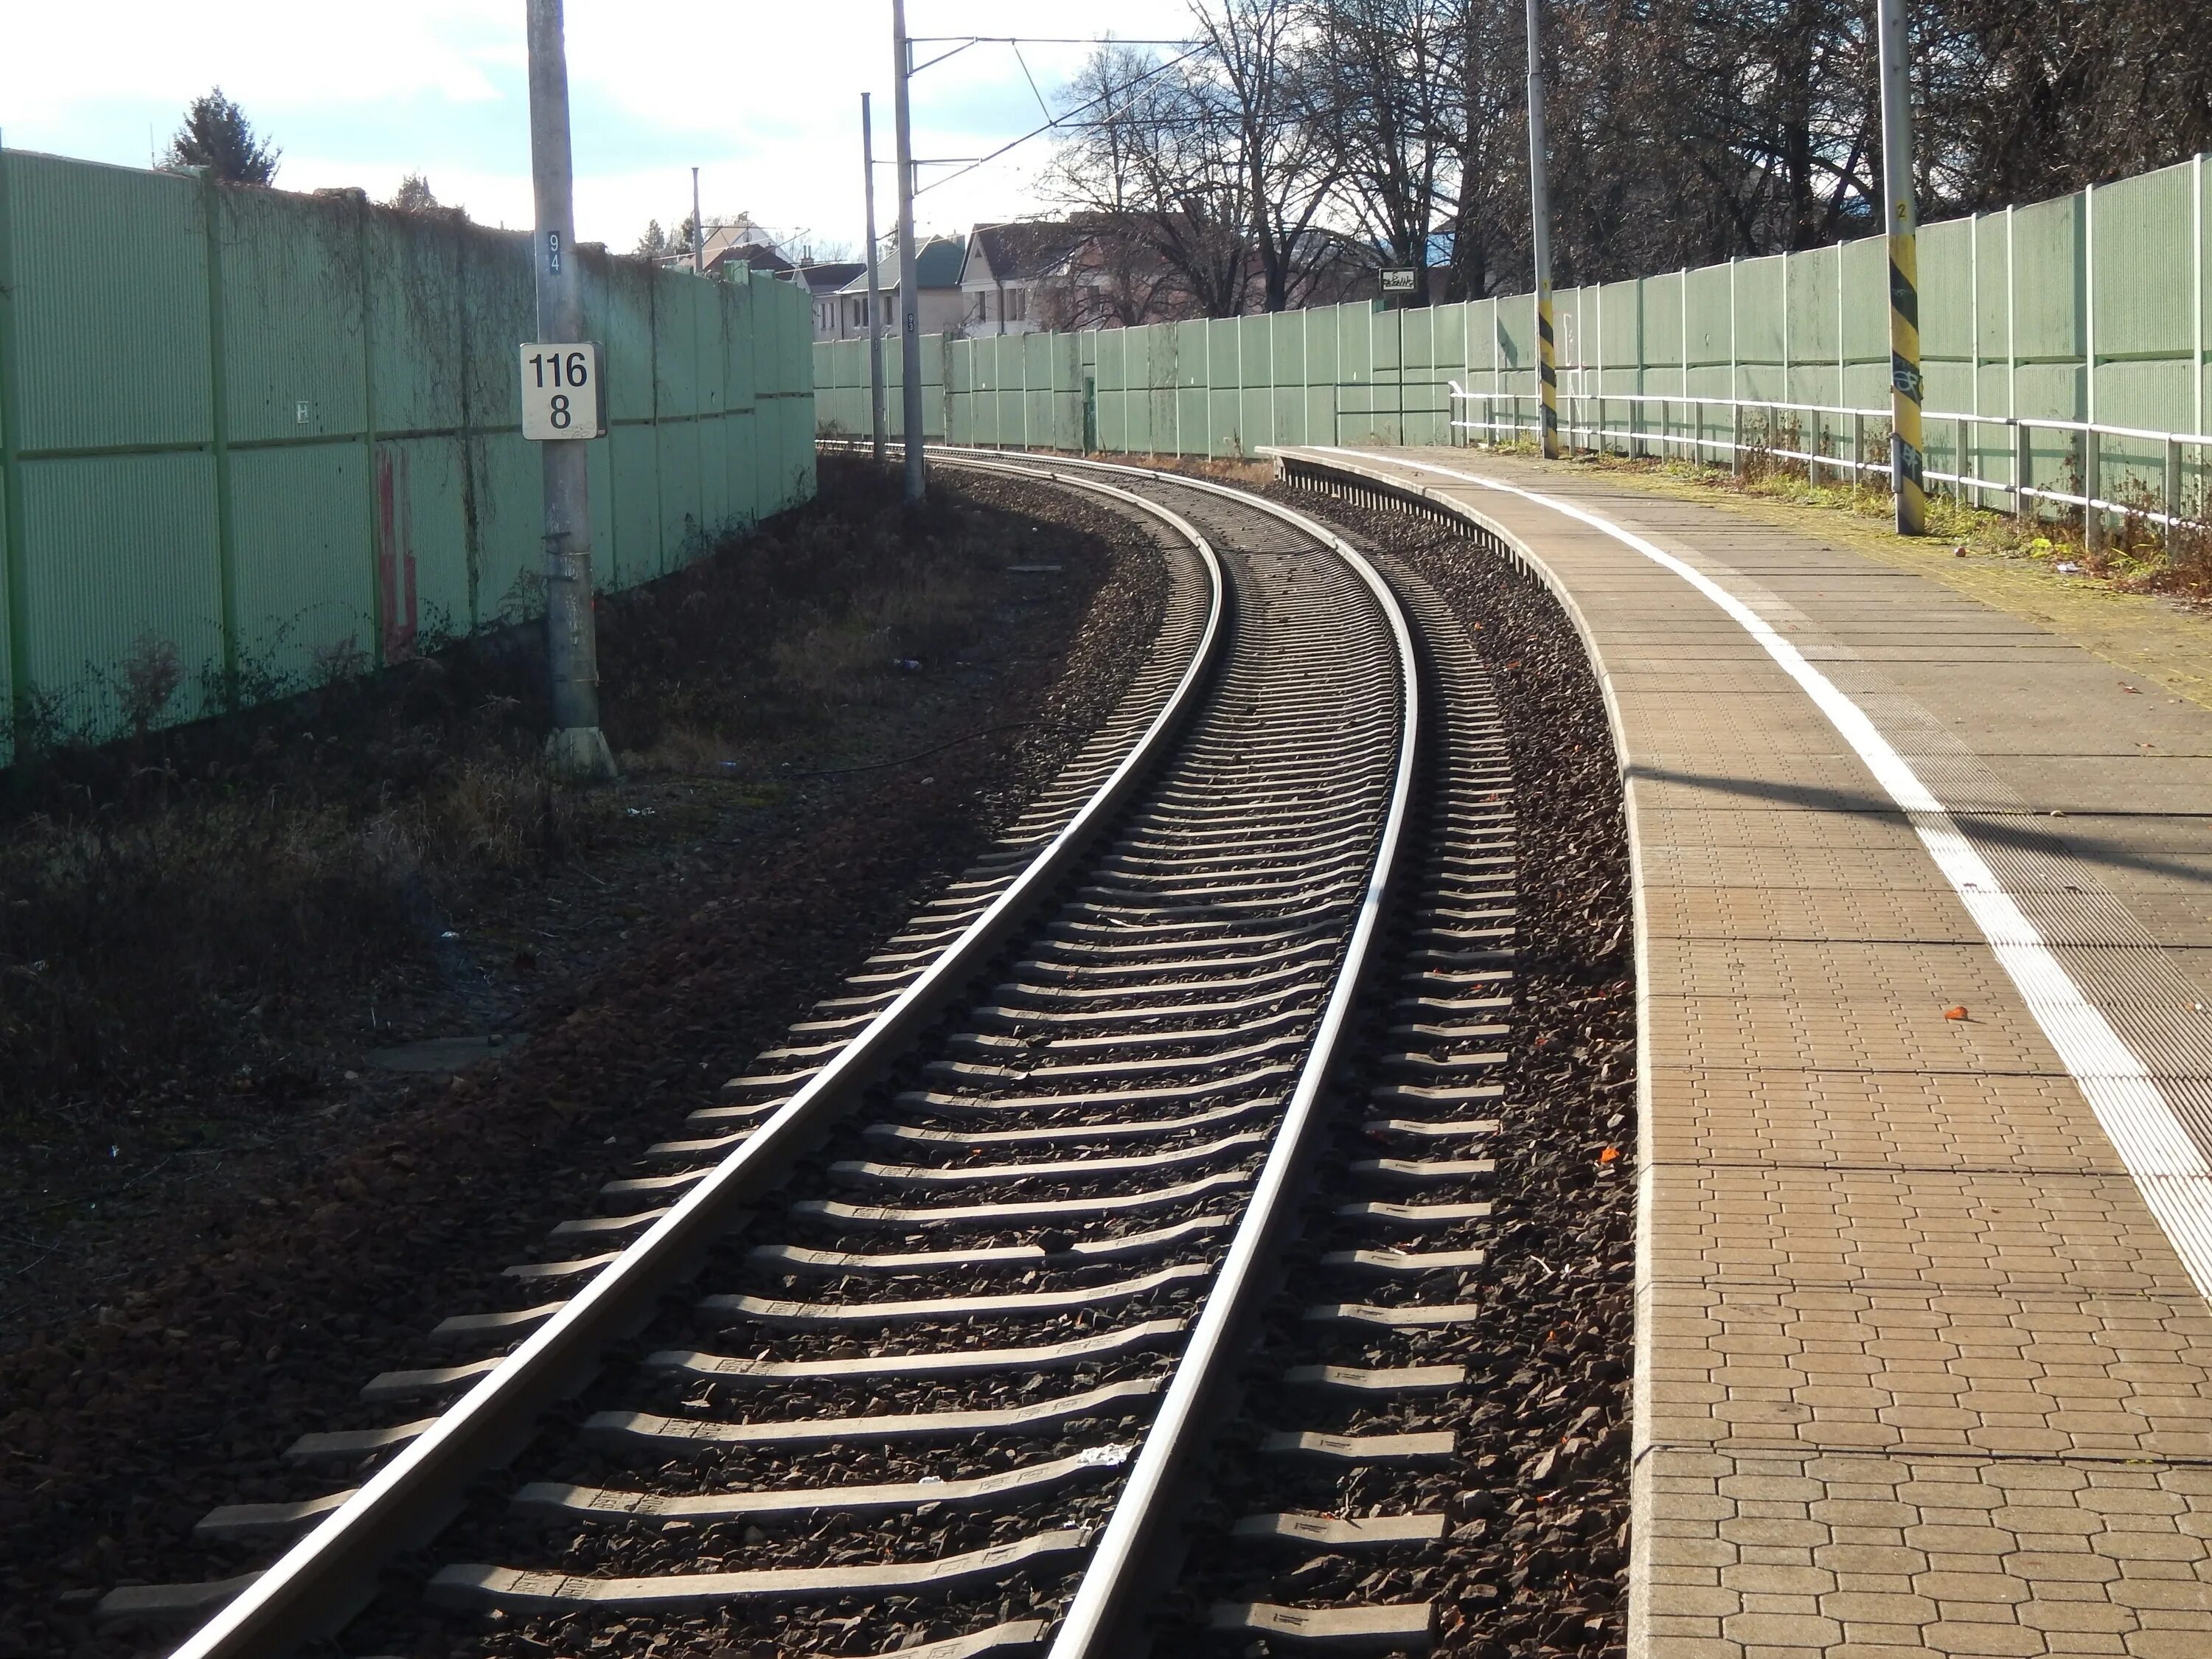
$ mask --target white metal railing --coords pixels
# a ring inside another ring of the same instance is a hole
[[[2009,497],[2014,512],[2027,517],[2039,501],[2084,510],[2086,535],[2093,545],[2102,543],[2104,514],[2131,516],[2163,526],[2194,520],[2184,501],[2183,451],[2197,450],[2200,469],[2212,459],[2212,435],[2167,432],[2065,419],[1931,411],[1923,414],[1923,428],[1951,424],[1957,456],[1976,458],[1981,451],[1966,436],[1971,430],[1992,427],[2009,431],[2010,478],[1984,479],[1977,472],[1923,471],[1923,477],[1980,505],[1988,495]],[[1889,426],[1890,410],[1666,393],[1600,392],[1560,390],[1560,436],[1568,447],[1595,450],[1620,444],[1627,454],[1680,455],[1701,462],[1710,451],[1737,465],[1754,450],[1777,459],[1803,462],[1815,481],[1824,468],[1856,478],[1865,473],[1889,474],[1888,459],[1866,459],[1867,422]],[[2163,489],[2160,512],[2102,497],[2104,439],[2162,446]],[[1469,406],[1469,418],[1451,420],[1449,429],[1532,440],[1539,434],[1538,398],[1534,392],[1470,391],[1451,380],[1451,402]],[[2069,433],[2083,489],[2079,493],[2033,484],[2032,434],[2039,430]],[[1753,411],[1814,417],[1816,450],[1747,442],[1744,416]],[[1829,422],[1849,422],[1848,451],[1827,453]],[[1708,411],[1722,410],[1726,435],[1708,435]],[[1612,404],[1626,405],[1627,427],[1605,425]],[[1657,424],[1639,422],[1639,411],[1656,405]],[[1472,418],[1472,405],[1482,404],[1482,418]],[[1679,407],[1687,418],[1679,424],[1672,414]]]

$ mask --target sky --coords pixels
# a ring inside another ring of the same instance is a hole
[[[171,0],[107,0],[106,4],[13,7],[0,64],[0,143],[135,167],[166,145],[190,99],[217,84],[283,152],[276,185],[292,191],[355,185],[386,198],[407,172],[424,173],[437,197],[483,222],[523,228],[531,220],[523,0],[392,0],[343,7],[316,0],[222,0],[216,6],[179,7]],[[878,230],[888,235],[894,213],[889,0],[568,0],[567,28],[578,239],[630,248],[652,218],[672,228],[690,209],[690,167],[697,165],[708,221],[744,211],[780,236],[854,254],[864,238],[858,101],[864,89],[875,96]],[[921,158],[980,156],[1033,128],[1088,52],[1083,46],[979,44],[916,76],[912,86],[915,154]],[[1183,36],[1188,0],[1116,0],[1095,7],[1041,5],[1035,0],[907,0],[912,35]],[[957,179],[951,167],[924,167],[916,212],[919,230],[963,233],[971,222],[1049,212],[1035,184],[1049,141],[1037,140]],[[920,61],[949,49],[921,45]]]

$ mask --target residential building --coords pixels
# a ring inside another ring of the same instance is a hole
[[[816,340],[841,337],[830,330],[842,289],[854,277],[864,276],[866,266],[860,261],[820,261],[804,260],[787,273],[785,279],[807,289],[811,299]]]
[[[1066,285],[1084,280],[1084,256],[1091,234],[1083,226],[1066,221],[1024,221],[975,226],[965,243],[960,280],[966,331],[970,335],[1033,333],[1053,326],[1044,302],[1047,284]]]
[[[915,257],[921,333],[966,333],[960,273],[966,245],[961,238],[936,236],[917,249]],[[866,338],[869,332],[867,280],[865,267],[855,267],[857,274],[830,298],[828,306],[817,305],[816,340]],[[878,270],[887,336],[896,336],[898,311],[899,264],[895,253],[885,257]]]

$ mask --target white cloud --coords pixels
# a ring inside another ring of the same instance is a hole
[[[369,9],[280,0],[227,0],[217,17],[206,9],[118,0],[104,6],[16,7],[7,22],[8,52],[0,59],[0,117],[10,125],[59,120],[77,106],[149,98],[179,109],[185,99],[218,82],[235,99],[271,111],[308,106],[362,106],[422,93],[458,103],[496,98],[489,68],[523,61],[518,6],[489,0],[383,0]]]
[[[15,7],[0,64],[0,134],[11,144],[143,165],[149,124],[165,139],[189,98],[219,82],[286,151],[280,183],[293,189],[357,183],[382,196],[405,171],[426,171],[438,193],[488,222],[524,223],[529,216],[521,0],[384,0],[370,9],[265,0],[227,0],[219,17],[149,0],[114,0],[103,6]],[[892,155],[889,0],[570,0],[567,13],[580,236],[627,246],[651,216],[667,222],[689,209],[690,165],[699,164],[708,213],[744,208],[768,225],[855,246],[862,239],[857,104],[863,88],[875,94],[878,158]],[[923,157],[981,155],[1043,119],[1012,49],[983,44],[928,69],[915,81],[915,149]],[[1115,0],[1109,8],[1040,7],[1032,0],[908,0],[909,26],[917,36],[968,34],[1181,35],[1186,0]],[[921,197],[917,216],[923,227],[958,230],[972,221],[1040,210],[1030,179],[1046,152],[1042,141]],[[1048,98],[1083,58],[1083,46],[1032,46],[1021,52]],[[879,225],[890,226],[892,171],[878,173]]]

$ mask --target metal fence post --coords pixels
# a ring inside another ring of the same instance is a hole
[[[1745,430],[1742,403],[1731,399],[1731,412],[1730,467],[1733,475],[1739,478],[1744,477],[1747,468],[1745,452]]]
[[[2100,434],[2093,425],[2082,429],[2080,446],[2082,491],[2085,498],[2082,521],[2082,533],[2085,550],[2101,552],[2107,544],[2102,511],[2095,504],[2101,497],[2101,447]]]
[[[25,732],[32,690],[29,660],[28,556],[20,455],[21,434],[15,327],[16,282],[14,270],[9,158],[3,144],[0,146],[0,592],[5,592],[8,647],[9,763],[12,765],[22,758],[17,750]]]
[[[880,467],[886,460],[886,392],[883,349],[883,319],[879,276],[880,252],[878,238],[874,198],[871,94],[861,92],[861,119],[863,136],[866,276],[867,347],[870,382],[871,428],[873,459]]]
[[[223,203],[212,172],[202,173],[201,196],[206,234],[205,271],[209,312],[210,451],[214,467],[222,665],[222,701],[227,712],[238,708],[239,669],[234,497],[229,443],[222,237]]]
[[[2033,499],[2031,495],[2033,449],[2032,429],[2014,415],[2012,422],[2014,442],[2014,512],[2017,518],[2025,520],[2034,515]]]
[[[2182,515],[2183,474],[2182,446],[2177,438],[2169,436],[2164,444],[2163,490],[2163,505],[2169,518],[2178,519]]]

